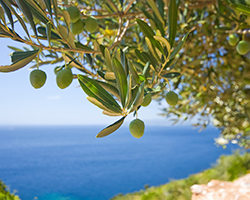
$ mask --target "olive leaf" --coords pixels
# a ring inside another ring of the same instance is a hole
[[[132,104],[128,110],[128,113],[130,113],[134,111],[139,107],[137,106],[140,106],[143,101],[144,93],[144,83],[146,82],[142,82],[137,92],[134,100]]]
[[[96,135],[96,138],[99,138],[107,136],[114,132],[123,124],[125,117],[122,117],[122,118],[112,124],[105,128]]]
[[[105,48],[104,53],[105,57],[104,55],[105,58],[105,61],[108,69],[111,71],[113,71],[112,68],[112,64],[109,50],[106,48]]]
[[[122,113],[122,110],[118,103],[115,100],[98,82],[83,75],[78,74],[78,80],[80,84],[80,85],[84,91],[88,96],[93,97],[103,104],[106,108],[114,112],[118,113]]]
[[[12,15],[10,10],[7,5],[2,1],[4,0],[0,0],[0,3],[2,7],[8,18],[12,28],[14,31],[14,25]]]
[[[117,88],[110,84],[105,82],[99,81],[97,80],[98,83],[106,90],[113,95],[119,99],[120,99],[119,92],[117,89]]]
[[[112,115],[115,116],[119,116],[123,114],[121,113],[113,112],[113,111],[109,109],[104,105],[102,105],[104,104],[96,99],[97,98],[91,97],[90,96],[86,98],[88,99],[88,100],[95,105],[106,112],[114,114]]]
[[[17,18],[21,25],[24,30],[28,36],[29,38],[30,36],[28,30],[24,22],[17,12],[15,10],[11,5],[10,1],[8,0],[3,0],[6,5],[8,6],[12,13],[14,13],[15,17]]]
[[[52,11],[51,4],[51,0],[44,0],[45,3],[49,13],[52,18]]]
[[[189,30],[189,32],[185,34],[181,41],[177,46],[172,52],[169,59],[170,60],[176,56],[179,51],[180,51],[185,43],[186,40],[190,32]]]
[[[22,12],[28,21],[30,25],[36,36],[37,36],[37,32],[35,24],[33,20],[33,16],[28,6],[24,0],[16,0],[16,2],[19,8]]]
[[[154,36],[154,40],[155,39],[160,42],[162,42],[167,49],[168,52],[167,59],[169,59],[171,52],[171,46],[167,39],[161,36]]]
[[[112,57],[112,67],[115,74],[117,86],[118,91],[119,91],[121,101],[123,108],[125,105],[126,97],[128,88],[127,83],[127,77],[125,73],[125,71],[122,65],[118,59],[114,57],[113,59]]]
[[[49,21],[46,15],[46,14],[39,5],[38,3],[37,5],[37,2],[33,0],[23,0],[21,1],[25,1],[27,4],[31,12],[37,19],[45,24],[47,24],[48,20]]]
[[[11,59],[13,63],[10,65],[0,66],[0,72],[11,72],[19,69],[25,66],[33,60],[37,55],[39,51],[40,50],[36,50],[32,51],[20,52],[15,52],[12,54]]]
[[[162,75],[162,77],[169,78],[173,78],[177,77],[181,75],[179,72],[172,72]]]
[[[147,2],[153,11],[160,22],[164,25],[165,23],[159,11],[159,10],[156,5],[154,1],[152,0],[147,0]]]
[[[174,43],[177,30],[177,22],[178,12],[177,7],[176,0],[170,0],[169,8],[168,11],[169,11],[168,14],[169,36],[169,40],[171,47],[172,47]]]

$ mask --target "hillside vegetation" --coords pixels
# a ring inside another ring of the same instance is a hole
[[[195,184],[206,184],[212,179],[217,179],[225,181],[232,181],[250,172],[250,152],[246,152],[242,155],[238,150],[232,155],[227,156],[223,155],[217,160],[216,164],[209,169],[197,174],[191,175],[188,178],[179,180],[174,180],[164,185],[156,187],[150,187],[140,191],[124,195],[120,194],[112,198],[112,200],[177,200],[175,199],[182,200],[191,200],[191,192],[190,187]]]

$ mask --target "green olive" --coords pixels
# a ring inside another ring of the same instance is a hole
[[[234,34],[230,34],[229,36],[228,43],[232,46],[234,46],[238,43],[239,39],[238,35]]]
[[[171,91],[167,93],[165,97],[165,98],[167,102],[170,106],[175,106],[178,102],[179,99],[177,94],[175,92]]]
[[[248,42],[243,40],[239,42],[236,48],[237,52],[241,55],[243,55],[247,54],[250,50],[250,42]]]
[[[69,14],[70,18],[70,21],[73,23],[77,22],[79,20],[80,16],[80,12],[78,8],[74,6],[70,6],[72,7],[69,7],[66,9]]]
[[[56,82],[59,88],[63,89],[67,87],[72,83],[73,79],[73,75],[70,68],[66,68],[66,69],[61,70],[57,73],[56,78]]]
[[[83,32],[84,28],[84,24],[82,20],[83,19],[79,19],[77,22],[73,23],[71,23],[71,30],[73,34],[77,35]]]
[[[30,82],[32,86],[36,89],[40,88],[45,84],[46,80],[47,77],[45,72],[41,70],[37,69],[35,70],[33,70],[30,74]]]
[[[85,26],[87,31],[91,33],[95,32],[96,31],[98,27],[98,23],[96,19],[97,18],[95,18],[91,16],[89,17],[85,20]]]
[[[145,94],[147,95],[145,96],[141,105],[142,106],[146,107],[151,103],[152,97],[151,93],[147,93],[149,94]]]
[[[145,128],[145,125],[143,121],[139,119],[137,119],[133,120],[129,125],[129,128],[130,132],[135,138],[139,138],[143,136]]]

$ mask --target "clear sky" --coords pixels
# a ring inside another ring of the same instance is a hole
[[[57,87],[55,77],[53,66],[42,66],[41,69],[45,71],[47,75],[47,80],[44,86],[39,89],[35,89],[30,85],[29,78],[29,65],[17,71],[8,73],[0,73],[0,125],[45,125],[43,124],[60,125],[62,124],[69,125],[103,124],[107,126],[120,118],[106,116],[101,113],[101,110],[86,100],[86,95],[79,86],[77,80],[74,80],[72,84],[67,88],[62,90]],[[139,118],[143,120],[146,125],[171,125],[171,122],[163,117],[158,116],[161,107],[156,102],[152,102],[148,107],[140,109],[139,114]],[[11,64],[10,53],[13,51],[6,46],[9,45],[22,47],[22,44],[17,43],[7,39],[0,38],[0,65],[7,65]],[[133,119],[132,116],[127,117],[125,124],[127,124]],[[162,106],[167,106],[167,102],[162,102]]]

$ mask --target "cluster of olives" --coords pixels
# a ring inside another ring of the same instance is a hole
[[[62,89],[66,88],[67,87],[72,83],[73,79],[73,75],[70,67],[67,67],[63,69],[62,69],[58,67],[55,68],[56,80],[57,86]],[[36,89],[38,89],[42,87],[45,83],[47,78],[47,76],[45,72],[39,69],[34,69],[30,74],[30,82],[32,86]]]
[[[80,12],[78,8],[74,6],[71,6],[66,9],[69,14],[71,23],[71,29],[72,33],[76,35],[82,33],[84,30],[84,26],[88,32],[92,33],[96,31],[98,27],[98,23],[96,19],[90,15],[87,19],[83,20],[80,17]]]
[[[241,55],[246,55],[250,50],[250,35],[249,33],[245,33],[247,34],[244,34],[242,39],[243,40],[239,41],[239,38],[237,34],[230,34],[228,40],[229,45],[234,46],[237,44],[236,48],[237,52]]]

